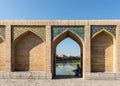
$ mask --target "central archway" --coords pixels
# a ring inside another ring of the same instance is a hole
[[[68,37],[75,41],[77,44],[78,42],[79,47],[80,45],[81,50],[80,54],[81,53],[80,57],[81,55],[81,76],[83,76],[83,40],[77,35],[71,31],[67,30],[61,33],[61,34],[56,37],[55,38],[53,41],[52,46],[52,50],[53,48],[52,53],[52,73],[53,77],[52,75],[53,79],[56,75],[56,48],[58,44],[66,38]]]

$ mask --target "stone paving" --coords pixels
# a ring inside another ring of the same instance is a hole
[[[120,81],[118,80],[85,80],[78,78],[73,79],[75,78],[71,79],[59,79],[47,80],[33,79],[0,79],[0,86],[120,86]]]

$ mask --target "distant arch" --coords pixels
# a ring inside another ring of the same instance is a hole
[[[6,50],[6,45],[4,40],[1,36],[0,38],[0,71],[5,71],[6,69],[6,56],[5,58],[6,54],[5,52]]]

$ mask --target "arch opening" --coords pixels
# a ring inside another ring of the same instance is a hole
[[[83,48],[82,50],[83,46],[82,43],[81,38],[77,36],[77,35],[72,32],[68,30],[66,31],[55,38],[53,42],[53,49],[52,56],[53,54],[52,63],[52,68],[53,78],[66,78],[64,77],[68,78],[66,77],[70,78],[74,76],[75,74],[74,73],[70,74],[70,73],[72,71],[73,73],[73,70],[70,71],[68,72],[69,74],[60,74],[55,72],[59,72],[56,70],[58,65],[57,63],[57,59],[58,60],[56,56],[58,56],[56,50],[57,52],[57,45],[58,47],[60,43],[61,44],[64,40],[68,39],[68,38],[74,42],[78,45],[77,47],[79,48],[79,52],[78,52],[81,57],[80,58],[79,62],[77,62],[74,66],[78,64],[77,63],[79,64],[81,69],[81,73],[80,77],[82,77],[83,73]],[[64,48],[63,46],[62,48]],[[71,63],[70,61],[69,63]]]
[[[101,32],[94,37],[92,38],[91,43],[91,72],[112,72],[113,70],[113,55],[114,57],[113,48],[114,47],[113,44],[114,44],[113,41],[113,36],[112,38],[111,34],[110,34],[105,31],[103,31]]]
[[[12,59],[12,66],[13,66],[12,70],[15,71],[44,71],[45,69],[44,65],[45,59],[43,59],[45,56],[44,57],[45,53],[44,55],[45,51],[45,44],[42,39],[35,34],[30,31],[28,31],[24,33],[15,40],[13,44],[13,48]],[[43,52],[40,52],[41,51]],[[41,63],[42,62],[44,63]]]

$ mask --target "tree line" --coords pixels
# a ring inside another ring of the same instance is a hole
[[[56,62],[59,63],[64,62],[62,63],[67,62],[76,62],[80,60],[80,57],[78,56],[71,56],[67,57],[67,56],[62,57],[56,56]]]

